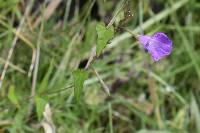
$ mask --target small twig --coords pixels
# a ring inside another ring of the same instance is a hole
[[[90,56],[86,65],[84,69],[86,70],[90,67],[95,74],[102,85],[106,93],[110,96],[110,92],[108,87],[101,78],[97,71],[96,71],[94,67],[91,66],[91,64],[94,60],[94,59],[96,56],[96,47],[94,46],[91,51]]]
[[[97,77],[101,84],[105,92],[110,96],[110,90],[109,92],[110,89],[109,88],[101,78],[99,74],[94,67],[91,67],[91,68]]]
[[[96,47],[93,47],[91,51],[91,53],[88,61],[85,67],[85,69],[88,69],[94,59],[94,58],[96,55]]]

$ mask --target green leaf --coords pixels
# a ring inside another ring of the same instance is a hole
[[[47,103],[47,101],[46,101],[40,97],[38,96],[35,97],[36,108],[37,116],[40,121],[42,117],[42,116],[45,106]]]
[[[8,99],[12,102],[11,103],[15,104],[18,108],[20,107],[19,104],[18,99],[15,93],[15,89],[14,86],[11,86],[9,89],[8,95]]]
[[[44,77],[38,89],[38,93],[42,93],[43,92],[47,89],[50,77],[51,74],[53,70],[53,60],[50,64],[50,65],[47,72]]]
[[[84,82],[87,78],[88,77],[88,73],[86,71],[82,70],[76,70],[71,74],[73,75],[74,83],[74,92],[75,98],[78,102],[79,101],[81,93],[83,88]]]
[[[114,34],[114,28],[115,27],[111,26],[108,28],[107,29],[104,23],[98,23],[96,26],[97,36],[98,34],[97,42],[96,51],[96,55],[99,56],[110,40],[113,38]]]

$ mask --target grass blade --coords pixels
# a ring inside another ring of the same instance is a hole
[[[88,76],[88,73],[86,71],[80,70],[76,70],[71,74],[73,75],[74,83],[74,93],[76,101],[79,101],[83,87],[84,83]]]

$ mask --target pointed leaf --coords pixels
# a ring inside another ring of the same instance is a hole
[[[97,56],[99,56],[108,43],[110,39],[111,40],[113,38],[114,34],[114,30],[113,26],[111,26],[108,28],[107,29],[104,23],[98,23],[96,26],[97,35],[98,35],[97,41],[96,52]]]

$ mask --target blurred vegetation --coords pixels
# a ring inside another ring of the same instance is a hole
[[[2,80],[2,86],[0,90],[0,133],[13,133],[44,132],[44,123],[51,125],[59,133],[200,133],[200,114],[199,110],[200,104],[200,4],[198,0],[0,0],[0,70],[1,74],[5,70],[4,65],[8,62],[8,68]],[[135,34],[146,34],[151,35],[158,31],[166,33],[173,41],[173,51],[171,55],[158,62],[153,62],[150,56],[129,33],[125,31],[122,27],[126,28]],[[100,46],[99,57],[94,57],[87,70],[78,70],[84,69],[91,57],[94,47],[97,43],[97,36],[96,25],[97,23],[113,26],[115,30],[114,37],[112,31],[105,31],[107,36],[104,41],[108,43],[105,49],[101,50],[104,46]],[[48,113],[47,103],[49,104],[52,114]],[[105,91],[106,87],[109,88],[110,96]],[[48,115],[50,124],[44,114],[45,111]],[[10,54],[12,53],[11,59],[7,60]]]

